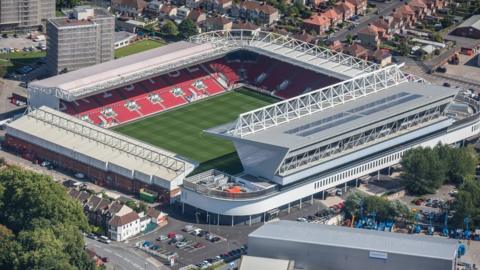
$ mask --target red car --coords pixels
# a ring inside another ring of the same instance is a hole
[[[167,235],[168,238],[171,239],[175,237],[176,235],[176,233],[174,232],[169,232]]]

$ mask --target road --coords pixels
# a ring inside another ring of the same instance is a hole
[[[345,40],[347,35],[350,34],[355,37],[359,30],[371,23],[375,21],[381,16],[385,16],[391,14],[392,10],[401,5],[405,3],[399,0],[395,0],[389,3],[383,3],[375,2],[379,11],[379,14],[368,14],[360,18],[358,22],[358,26],[351,30],[345,28],[338,31],[334,33],[330,40]]]
[[[110,262],[106,264],[110,269],[127,270],[142,270],[165,269],[171,269],[157,261],[148,255],[132,247],[127,247],[122,243],[118,243],[104,244],[95,240],[85,238],[85,240],[87,247],[96,252],[100,256],[104,257],[108,257]]]

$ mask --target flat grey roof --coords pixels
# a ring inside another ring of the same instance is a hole
[[[211,44],[197,44],[182,41],[167,45],[140,53],[117,59],[107,62],[66,73],[51,77],[43,80],[32,82],[30,85],[34,87],[49,88],[58,88],[72,92],[79,88],[97,84],[102,82],[116,79],[120,79],[131,74],[148,68],[154,66],[163,64],[167,65],[172,62],[177,62],[181,59],[190,57],[197,53],[201,53],[211,48]]]
[[[296,149],[313,143],[327,140],[333,138],[337,138],[341,135],[345,137],[357,132],[361,129],[382,121],[387,121],[393,117],[417,108],[426,106],[444,99],[453,99],[458,90],[446,87],[430,84],[426,84],[410,82],[406,82],[366,96],[365,96],[325,110],[284,123],[278,125],[267,129],[246,135],[241,139],[272,145],[283,147],[290,149]],[[231,127],[232,123],[224,125],[207,130],[207,132],[222,135],[225,130]]]
[[[289,260],[281,259],[276,259],[261,257],[243,255],[240,262],[239,270],[254,270],[263,269],[286,270],[290,270],[294,268],[294,262]]]
[[[376,251],[407,255],[434,258],[448,260],[453,260],[457,251],[457,240],[440,237],[396,233],[352,228],[348,227],[306,223],[282,220],[277,222],[268,223],[253,232],[249,234],[249,238],[258,238],[273,239],[285,241],[308,243],[320,245],[350,248],[363,250]]]

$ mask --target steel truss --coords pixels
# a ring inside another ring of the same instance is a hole
[[[233,128],[226,133],[232,136],[241,137],[254,133],[321,111],[386,89],[393,86],[403,83],[408,82],[408,80],[398,66],[394,65],[382,69],[358,76],[354,78],[292,98],[248,112],[240,114]]]
[[[288,157],[283,161],[278,170],[277,174],[284,176],[293,170],[304,167],[308,167],[312,166],[312,163],[317,163],[322,161],[325,159],[354,148],[366,145],[367,143],[371,143],[389,136],[393,136],[404,130],[410,130],[418,128],[423,124],[441,118],[444,114],[445,105],[440,105],[429,109],[386,124],[360,133],[356,134],[344,139],[333,142],[329,144],[307,149],[303,153]]]
[[[237,30],[222,30],[203,33],[190,38],[190,42],[197,43],[211,43],[216,47],[239,48],[248,49],[254,51],[267,51],[276,55],[276,50],[288,48],[289,50],[281,53],[283,57],[290,58],[294,60],[301,56],[311,55],[310,61],[317,59],[323,59],[323,61],[315,65],[320,66],[324,63],[329,62],[337,63],[336,66],[347,65],[347,70],[355,68],[364,72],[370,72],[379,69],[380,65],[359,58],[335,51],[283,35],[277,33],[261,31],[255,31],[239,29]],[[300,53],[300,55],[290,56],[288,55],[294,52]]]
[[[203,61],[207,60],[213,57],[225,54],[225,51],[222,51],[223,48],[216,48],[213,50],[204,52],[198,55],[193,55],[186,59],[176,61],[172,63],[159,63],[155,65],[143,68],[131,73],[112,76],[112,79],[105,81],[83,86],[79,88],[67,91],[58,87],[46,88],[33,86],[29,86],[28,90],[31,92],[41,92],[50,95],[54,94],[57,97],[63,100],[70,101],[76,100],[94,94],[94,93],[117,87],[123,84],[132,83],[141,80],[147,79],[155,75],[171,71],[177,69]]]
[[[327,62],[332,62],[348,67],[344,71],[355,68],[364,72],[369,72],[380,68],[377,64],[311,44],[275,33],[259,31],[243,30],[225,30],[209,32],[197,35],[190,38],[190,42],[200,44],[209,43],[213,46],[211,50],[207,50],[197,55],[193,55],[187,59],[179,60],[172,63],[158,63],[129,73],[114,75],[111,79],[82,86],[78,88],[67,91],[59,87],[42,87],[31,85],[29,87],[29,92],[39,92],[55,96],[63,100],[70,101],[76,100],[93,94],[97,92],[116,87],[123,84],[132,83],[159,74],[197,63],[239,49],[249,49],[255,51],[261,50],[265,51],[267,46],[272,45],[278,45],[277,48],[287,48],[291,49],[287,53],[283,53],[282,57],[296,58],[293,56],[288,57],[288,53],[299,52],[303,55],[312,55],[311,60],[320,58]],[[275,50],[270,49],[269,52],[275,54]]]
[[[79,120],[75,121],[65,116],[60,115],[38,107],[37,109],[30,111],[27,116],[64,130],[81,136],[85,138],[108,146],[131,155],[156,164],[178,175],[182,174],[185,170],[185,162],[179,159],[172,157],[151,149],[145,146],[137,144],[127,138],[123,138],[117,134],[116,134],[105,129],[89,127],[89,124]]]

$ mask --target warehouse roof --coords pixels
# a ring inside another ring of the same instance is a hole
[[[55,76],[42,80],[33,82],[29,85],[33,87],[46,88],[58,88],[68,92],[74,92],[79,89],[101,83],[102,82],[117,79],[121,79],[131,74],[140,72],[147,69],[152,68],[158,65],[167,65],[170,63],[177,62],[184,58],[188,58],[195,54],[202,53],[211,48],[210,43],[201,44],[197,44],[181,41],[161,47],[125,57],[88,67]]]
[[[186,175],[193,169],[194,165],[184,160],[175,157],[175,154],[148,144],[80,120],[72,116],[60,112],[44,106],[8,124],[7,132],[11,129],[15,130],[13,134],[17,133],[30,135],[48,143],[65,148],[95,160],[114,165],[126,170],[133,171],[137,171],[148,176],[155,176],[168,181],[175,181],[180,174]]]
[[[287,270],[294,270],[294,262],[289,260],[281,259],[276,259],[261,257],[243,255],[240,262],[239,270],[253,270],[264,269]]]
[[[292,221],[279,221],[266,224],[249,234],[249,238],[261,238],[306,243],[329,246],[341,247],[365,250],[434,258],[449,260],[453,260],[456,255],[457,249],[457,241],[452,239],[437,237],[395,233],[338,226],[304,223]]]
[[[480,30],[480,15],[474,15],[466,20],[460,24],[457,28],[470,27],[474,28],[478,30]]]
[[[387,121],[398,115],[403,114],[418,108],[431,106],[436,102],[442,102],[451,101],[459,90],[436,85],[406,82],[389,88],[324,110],[271,127],[267,129],[243,136],[242,139],[292,149],[296,149],[304,146],[334,138],[347,137],[359,132],[359,129],[381,125],[383,121]],[[223,135],[232,127],[232,123],[207,130],[211,133]]]

